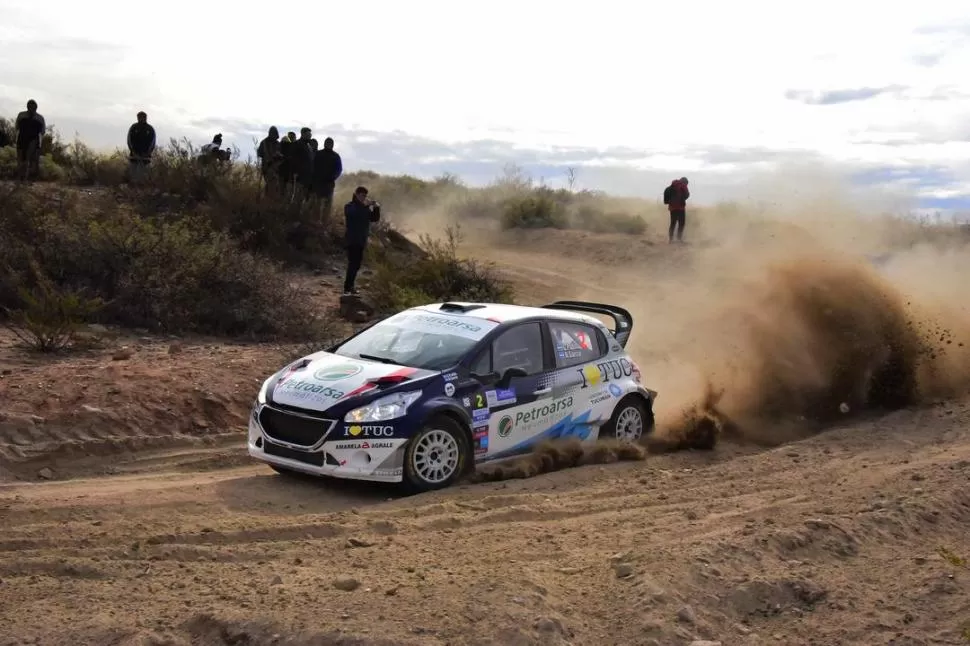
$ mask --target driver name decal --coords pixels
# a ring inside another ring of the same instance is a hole
[[[498,389],[487,391],[485,394],[487,403],[489,407],[494,407],[502,405],[508,405],[515,404],[517,400],[515,389]]]

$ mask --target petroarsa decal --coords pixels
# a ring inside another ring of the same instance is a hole
[[[345,396],[345,392],[339,389],[324,385],[317,382],[303,379],[298,379],[294,380],[288,380],[284,383],[276,385],[275,392],[280,393],[284,393],[296,399],[309,400],[339,400]]]
[[[313,375],[314,379],[324,382],[330,382],[342,380],[359,374],[364,369],[359,364],[349,363],[345,363],[332,366],[327,366],[317,369]]]

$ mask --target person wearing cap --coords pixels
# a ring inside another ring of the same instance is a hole
[[[675,229],[678,242],[682,242],[683,234],[686,222],[686,202],[690,195],[688,188],[688,180],[685,176],[681,178],[673,180],[671,184],[664,190],[664,202],[667,206],[670,214],[669,237],[669,242],[672,243],[674,239]]]
[[[147,114],[143,111],[139,111],[136,116],[136,122],[130,126],[127,137],[127,144],[129,152],[129,181],[135,183],[140,182],[148,168],[156,146],[156,134],[154,128],[147,121]]]
[[[18,164],[18,175],[21,180],[26,181],[39,174],[39,163],[43,138],[46,131],[46,123],[44,118],[37,110],[37,102],[32,99],[27,102],[27,110],[19,113],[15,121],[17,158]]]
[[[344,285],[343,295],[355,295],[359,293],[355,286],[356,277],[362,263],[370,231],[370,225],[379,221],[380,217],[380,204],[368,197],[368,188],[359,185],[355,190],[351,200],[344,207],[346,228],[345,239],[348,259],[348,263]]]

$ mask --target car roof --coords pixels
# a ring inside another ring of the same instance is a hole
[[[558,319],[572,320],[605,327],[604,323],[597,318],[577,312],[528,306],[508,304],[480,303],[449,301],[447,305],[460,307],[441,309],[443,302],[415,307],[411,309],[425,311],[441,314],[462,316],[481,319],[503,324],[531,318]]]

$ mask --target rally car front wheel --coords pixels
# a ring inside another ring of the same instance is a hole
[[[426,491],[445,488],[449,486],[462,476],[468,463],[469,445],[468,436],[457,422],[445,416],[436,416],[411,438],[407,445],[404,463],[404,477],[406,485],[414,491]]]

